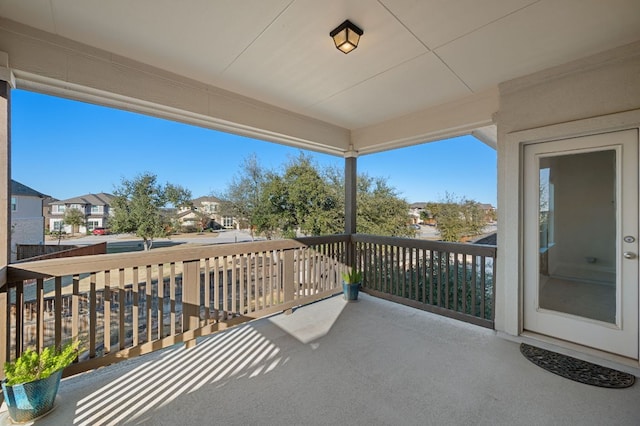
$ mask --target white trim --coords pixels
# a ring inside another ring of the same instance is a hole
[[[631,129],[640,129],[640,109],[618,113],[507,133],[504,144],[499,145],[499,180],[502,184],[500,194],[503,198],[503,203],[499,207],[501,218],[498,240],[501,256],[497,268],[497,282],[506,284],[496,288],[496,329],[511,335],[520,335],[523,331],[523,235],[523,169],[524,145],[529,144]]]

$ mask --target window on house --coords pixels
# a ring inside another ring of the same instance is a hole
[[[66,209],[66,206],[64,205],[53,205],[52,210],[53,213],[64,213]]]
[[[102,211],[102,206],[96,205],[92,205],[91,208],[91,213],[94,214],[101,213]]]
[[[223,226],[226,228],[232,228],[234,227],[234,223],[233,218],[234,217],[226,216],[224,217],[223,218]]]
[[[100,221],[96,220],[91,220],[87,221],[87,227],[89,231],[91,231],[96,228],[101,227],[100,225]]]
[[[15,197],[11,197],[11,211],[16,211],[17,209],[17,201]]]
[[[64,229],[64,226],[63,221],[59,220],[61,221],[54,221],[53,224],[53,230],[56,231],[60,231]]]
[[[202,210],[208,213],[213,213],[217,212],[217,204],[215,203],[207,203],[202,205]]]

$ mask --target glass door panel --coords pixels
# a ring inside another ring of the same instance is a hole
[[[539,308],[611,323],[616,323],[616,150],[603,150],[590,152],[539,157],[539,205],[538,216],[540,261],[539,266]]]

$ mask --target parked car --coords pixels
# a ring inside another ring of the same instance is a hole
[[[92,232],[93,235],[105,235],[109,234],[109,232],[107,228],[97,227],[99,228],[94,228]]]
[[[421,229],[420,225],[416,224],[410,224],[409,227],[413,229],[417,230]]]

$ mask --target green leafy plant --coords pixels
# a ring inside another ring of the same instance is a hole
[[[4,365],[7,386],[11,386],[30,382],[48,377],[57,371],[68,366],[77,358],[80,341],[72,341],[59,350],[52,346],[44,349],[39,353],[33,349],[29,349],[22,353],[20,357],[11,362],[6,362]]]
[[[342,273],[342,277],[345,283],[350,284],[354,284],[363,282],[362,281],[362,271],[353,270],[351,271]]]

